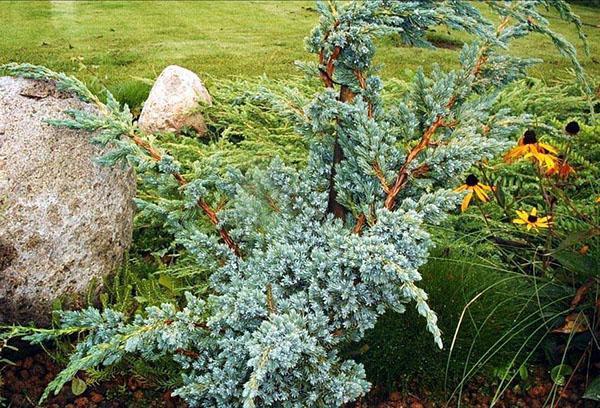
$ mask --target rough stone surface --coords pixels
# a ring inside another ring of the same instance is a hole
[[[194,111],[201,102],[210,104],[212,99],[199,77],[191,71],[176,65],[171,65],[164,69],[156,81],[142,110],[138,123],[141,129],[147,132],[178,132],[185,127],[190,127],[194,129],[201,135],[206,132],[206,126],[202,114]]]
[[[14,322],[44,325],[49,323],[52,303],[59,298],[67,307],[77,307],[89,294],[94,295],[100,290],[103,277],[115,270],[131,240],[135,179],[132,171],[99,166],[92,160],[102,152],[90,143],[88,133],[59,128],[43,123],[45,119],[65,118],[64,110],[71,108],[93,109],[73,97],[58,92],[52,83],[15,78],[1,77],[0,82],[0,323]]]

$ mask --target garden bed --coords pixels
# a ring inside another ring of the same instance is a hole
[[[152,379],[118,374],[114,378],[89,386],[81,395],[74,395],[70,386],[65,386],[58,395],[49,398],[42,407],[55,408],[162,408],[188,407],[181,399],[171,396],[170,390],[161,390]],[[585,378],[580,374],[576,374],[569,383],[568,389],[562,387],[554,394],[554,385],[548,373],[549,367],[536,367],[527,383],[517,382],[510,387],[495,406],[499,408],[540,408],[548,405],[549,401],[555,401],[554,407],[560,408],[593,407],[594,403],[581,398],[585,390]],[[44,350],[34,351],[32,355],[15,361],[13,365],[3,372],[4,382],[0,388],[0,393],[9,407],[34,408],[48,383],[58,374],[61,368]],[[376,388],[359,402],[350,405],[346,408],[429,408],[449,406],[457,406],[456,402],[447,403],[444,399],[419,387],[419,384],[410,384],[410,392],[395,391],[391,392]],[[463,406],[474,408],[489,408],[495,384],[481,377],[472,381],[466,386],[461,399]]]

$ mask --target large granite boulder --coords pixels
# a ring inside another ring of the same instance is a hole
[[[97,294],[101,287],[103,277],[115,270],[131,240],[135,179],[132,170],[102,167],[92,160],[102,152],[89,142],[90,133],[59,128],[44,123],[45,119],[67,117],[63,112],[70,108],[94,109],[71,96],[59,93],[52,83],[3,76],[0,80],[0,323],[16,322],[21,323],[34,322],[40,326],[50,323],[50,312],[53,302],[59,298],[67,307],[78,307],[87,296]]]
[[[210,104],[212,100],[210,95],[197,75],[191,71],[176,65],[171,65],[164,69],[155,82],[147,100],[144,104],[138,123],[139,127],[146,132],[150,133],[157,132],[178,132],[185,127],[192,127],[200,136],[206,132],[206,126],[202,114],[197,111],[200,103]]]

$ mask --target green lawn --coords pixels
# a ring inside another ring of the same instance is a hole
[[[303,51],[303,39],[317,20],[313,2],[265,1],[97,2],[38,2],[17,1],[0,4],[0,63],[12,61],[42,64],[56,70],[77,71],[79,64],[75,61],[80,58],[87,67],[76,75],[89,82],[94,78],[109,88],[135,80],[134,77],[155,78],[166,65],[178,64],[210,77],[221,78],[234,75],[255,76],[265,73],[273,77],[281,77],[296,73],[293,61],[312,57]],[[436,62],[443,66],[453,66],[457,60],[456,49],[414,49],[395,46],[390,40],[382,45],[386,50],[379,53],[379,61],[385,64],[383,75],[403,78],[418,66]],[[517,54],[543,58],[546,62],[532,70],[532,74],[550,79],[565,75],[569,63],[560,57],[549,41],[538,36],[531,36],[514,47]],[[600,72],[598,52],[600,48],[600,29],[592,26],[598,23],[599,9],[575,6],[576,11],[587,24],[585,30],[589,37],[591,56],[583,56],[581,44],[577,43],[583,64],[592,77],[597,77]],[[563,33],[573,42],[578,42],[575,31],[550,14],[557,31]],[[439,29],[432,37],[440,39],[450,38],[445,29]],[[465,35],[457,34],[457,38],[466,39]]]

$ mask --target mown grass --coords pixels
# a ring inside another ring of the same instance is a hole
[[[35,63],[72,73],[80,68],[80,61],[88,67],[76,75],[88,82],[97,81],[118,93],[128,81],[136,81],[135,77],[155,78],[166,65],[178,64],[205,75],[220,79],[233,75],[256,76],[264,73],[273,78],[284,78],[297,72],[292,63],[296,60],[311,58],[303,49],[303,40],[318,18],[312,1],[268,1],[90,2],[40,2],[16,1],[3,3],[0,9],[0,64],[11,61]],[[378,53],[378,62],[386,64],[381,75],[406,79],[418,66],[428,67],[434,62],[444,67],[455,67],[461,42],[469,39],[465,34],[447,33],[446,29],[439,28],[429,35],[442,46],[438,50],[398,47],[393,40],[382,41],[383,51]],[[600,75],[600,64],[597,58],[600,50],[600,29],[594,26],[598,20],[598,9],[578,5],[573,7],[583,19],[591,48],[591,56],[586,56],[574,30],[551,13],[547,12],[556,30],[577,45],[584,66],[591,76]],[[561,57],[548,40],[536,34],[518,42],[514,52],[519,55],[543,58],[545,62],[532,70],[533,76],[549,79],[564,76],[569,63]]]

